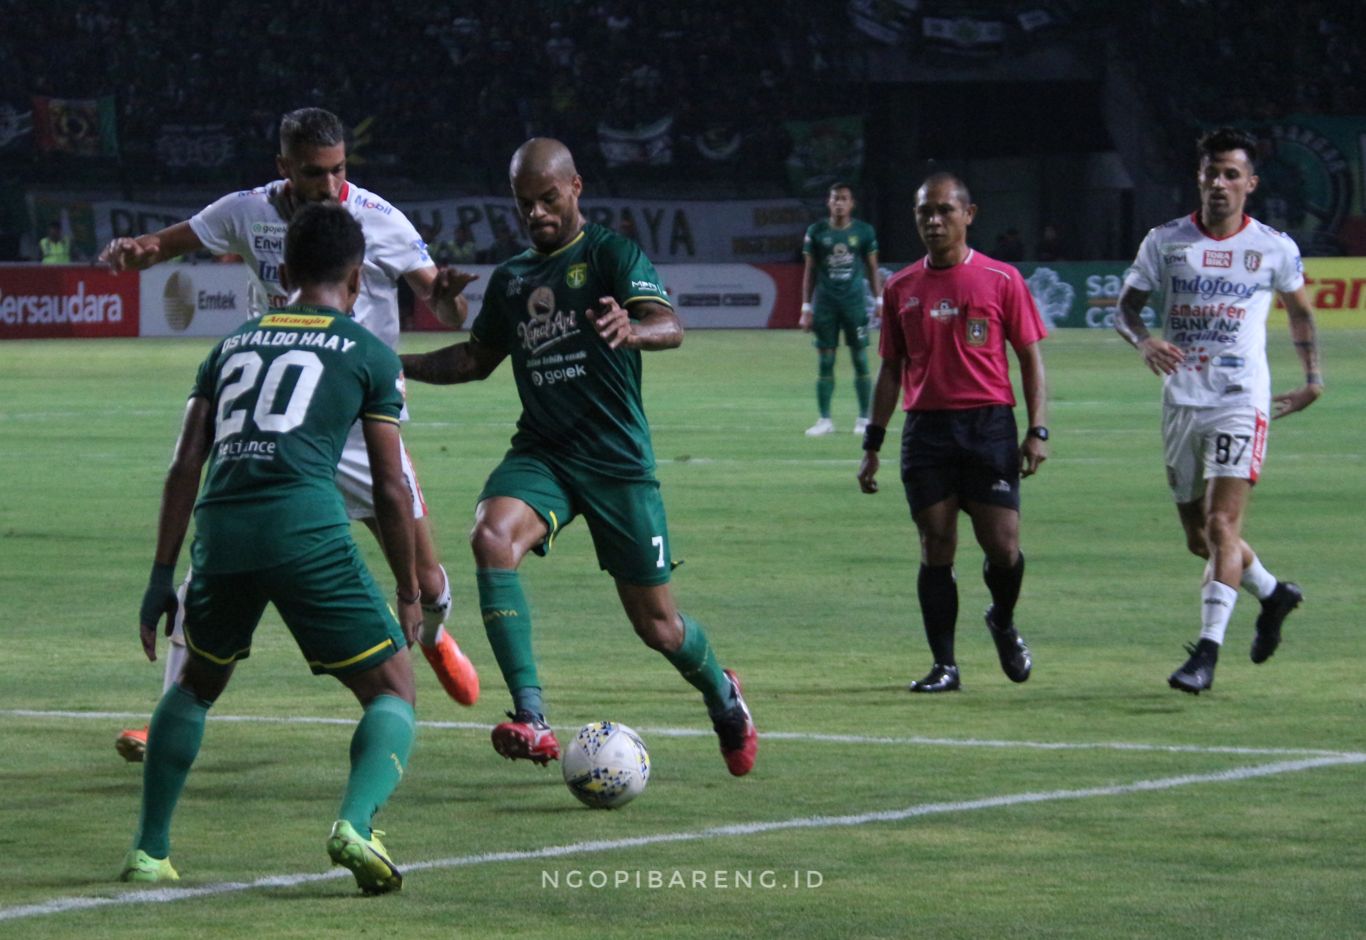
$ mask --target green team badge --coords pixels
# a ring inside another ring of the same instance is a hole
[[[565,280],[567,285],[572,288],[579,288],[585,285],[587,278],[587,269],[588,267],[586,263],[578,263],[570,266],[567,270]]]

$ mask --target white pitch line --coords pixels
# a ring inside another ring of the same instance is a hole
[[[1156,792],[1191,785],[1232,782],[1332,766],[1366,763],[1366,754],[1352,754],[1241,767],[1223,771],[1141,780],[1126,784],[1081,789],[1018,793],[956,802],[926,803],[900,809],[839,816],[817,816],[709,827],[705,829],[612,840],[594,840],[531,850],[484,853],[405,864],[404,871],[439,870],[490,864],[561,858],[655,845],[758,835],[785,830],[853,827],[877,823],[898,822],[919,817],[1053,802]],[[216,883],[192,888],[160,888],[131,891],[108,897],[67,897],[34,904],[0,908],[0,922],[109,906],[174,902],[260,889],[287,888],[346,876],[344,869],[324,872],[271,876],[247,882]]]
[[[1093,751],[1100,750],[1254,756],[1275,756],[1335,757],[1366,760],[1366,753],[1310,748],[1286,748],[1142,743],[1138,742],[1057,742],[992,739],[872,736],[827,733],[763,731],[760,737],[770,741],[803,741],[835,744],[1041,750],[1046,751]],[[49,719],[146,721],[145,713],[12,709],[0,709],[0,717]],[[354,726],[356,719],[313,716],[261,716],[210,714],[209,722]],[[680,738],[713,736],[714,731],[696,728],[637,726],[637,730],[647,736]],[[478,722],[419,720],[418,727],[447,730],[489,731],[493,726]]]

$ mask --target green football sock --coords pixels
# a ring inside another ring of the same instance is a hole
[[[867,418],[869,414],[872,382],[870,376],[866,349],[857,348],[851,350],[851,355],[855,376],[854,382],[856,391],[860,417]]]
[[[684,614],[679,613],[685,629],[683,642],[677,651],[664,655],[686,680],[703,694],[709,713],[714,717],[725,711],[731,704],[730,683],[718,663],[705,631],[701,624]]]
[[[400,698],[390,695],[379,695],[370,702],[355,730],[350,744],[350,770],[338,817],[347,821],[365,838],[370,838],[372,818],[397,787],[408,764],[415,736],[415,715],[412,705]]]
[[[164,694],[151,719],[143,773],[143,790],[141,815],[135,847],[158,859],[169,858],[171,819],[192,765],[201,746],[208,711],[212,703],[200,699],[176,684]]]
[[[532,628],[530,611],[517,571],[504,569],[477,569],[476,576],[480,606],[487,636],[509,691],[533,688],[538,690],[541,686],[532,649],[531,636]]]
[[[829,418],[835,382],[834,378],[835,356],[835,350],[818,350],[818,380],[816,385],[819,415],[823,418]]]

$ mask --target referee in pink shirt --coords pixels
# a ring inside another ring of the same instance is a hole
[[[916,191],[916,226],[929,254],[886,281],[879,352],[881,360],[858,480],[864,493],[876,493],[880,448],[899,393],[907,416],[902,434],[901,478],[922,545],[917,595],[934,664],[925,677],[910,684],[911,692],[938,693],[961,689],[954,649],[958,602],[954,565],[959,509],[967,513],[985,557],[983,576],[993,602],[984,615],[1005,675],[1016,683],[1029,679],[1032,654],[1014,626],[1014,615],[1024,572],[1024,558],[1019,549],[1020,478],[1035,473],[1047,456],[1045,369],[1038,342],[1047,334],[1033,300],[1018,270],[969,248],[966,233],[977,212],[965,183],[949,173],[935,173]],[[1006,345],[1013,347],[1020,369],[1029,423],[1023,438],[1018,435]]]

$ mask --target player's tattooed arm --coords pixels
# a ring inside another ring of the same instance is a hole
[[[1121,293],[1114,322],[1116,331],[1138,350],[1148,368],[1156,375],[1173,374],[1184,360],[1184,351],[1179,347],[1151,334],[1142,320],[1142,313],[1150,292],[1126,286]]]
[[[432,384],[444,385],[483,380],[494,371],[506,356],[505,352],[493,349],[474,340],[470,340],[445,347],[423,354],[405,354],[400,356],[406,379]]]
[[[1323,394],[1323,379],[1319,362],[1316,324],[1303,286],[1292,292],[1282,292],[1281,298],[1285,305],[1293,343],[1304,370],[1305,380],[1303,385],[1291,391],[1273,397],[1274,407],[1273,417],[1278,418],[1306,408]]]
[[[622,347],[646,351],[676,348],[683,343],[684,330],[673,309],[663,304],[646,301],[633,305],[640,318],[632,320],[626,309],[622,308],[612,296],[599,297],[597,309],[589,312],[588,317],[597,333],[614,349]]]

